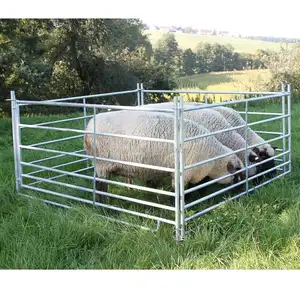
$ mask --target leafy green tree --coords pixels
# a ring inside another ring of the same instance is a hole
[[[143,81],[146,88],[160,88],[162,81],[167,89],[175,84],[169,73],[162,65],[158,65],[153,56],[152,46],[144,32],[145,26],[139,19],[23,19],[10,20],[1,19],[0,24],[0,83],[2,99],[9,97],[9,90],[16,89],[18,98],[35,99],[47,99],[51,98],[99,93],[135,88],[137,82]],[[133,104],[133,97],[121,97],[111,100],[121,104]]]
[[[182,61],[183,67],[183,73],[186,75],[191,75],[195,73],[196,63],[196,56],[194,52],[189,48],[183,52],[183,57]]]
[[[181,64],[181,52],[175,37],[173,33],[167,33],[158,41],[157,46],[157,47],[154,52],[154,58],[158,64],[160,66],[164,67],[166,73],[170,78],[173,77],[179,73],[179,69]]]

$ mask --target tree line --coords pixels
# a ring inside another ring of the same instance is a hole
[[[264,67],[261,56],[266,54],[261,51],[254,55],[247,55],[236,53],[231,45],[200,43],[193,52],[191,49],[184,50],[180,49],[174,35],[170,33],[165,34],[154,49],[151,44],[145,31],[146,25],[137,19],[0,19],[0,104],[9,97],[9,90],[15,90],[19,99],[37,100],[112,92],[122,90],[135,89],[137,82],[143,82],[146,89],[172,89],[176,87],[175,78],[179,76],[210,72],[237,70]],[[107,99],[111,104],[132,105],[135,100],[131,95]],[[163,101],[160,95],[153,95],[155,101]]]
[[[156,60],[161,64],[168,68],[173,68],[179,76],[189,75],[212,72],[229,71],[251,69],[265,68],[264,62],[263,58],[271,53],[263,50],[258,50],[255,54],[239,53],[235,52],[231,44],[223,45],[217,43],[211,44],[202,42],[197,45],[194,51],[189,48],[183,51],[179,47],[175,37],[173,33],[167,33],[158,41],[155,53]]]
[[[172,78],[172,74],[155,60],[154,52],[147,36],[144,32],[145,26],[139,19],[0,19],[0,98],[2,102],[9,97],[9,90],[15,90],[19,99],[41,100],[46,99],[103,93],[131,89],[135,89],[137,82],[143,82],[148,89],[171,89],[176,86]],[[134,101],[133,96],[125,96],[110,100],[121,105],[130,104]]]

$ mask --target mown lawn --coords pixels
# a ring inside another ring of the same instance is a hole
[[[81,205],[69,210],[46,205],[38,200],[16,195],[15,188],[11,125],[10,119],[5,118],[0,120],[0,236],[0,268],[25,269],[227,269],[300,269],[300,198],[298,182],[300,151],[297,146],[300,140],[299,132],[300,128],[300,104],[294,104],[292,121],[293,169],[292,175],[278,180],[262,188],[250,196],[231,202],[196,220],[192,225],[193,233],[182,243],[176,243],[173,238],[172,228],[168,225],[162,225],[158,232],[145,231],[105,220],[97,215],[97,209]],[[24,145],[40,140],[53,139],[64,135],[51,132],[25,129],[29,131],[22,141]],[[40,116],[23,118],[23,122],[30,123],[46,121],[61,117]],[[68,146],[55,146],[68,152],[81,146],[83,141],[79,139],[78,142],[68,142]],[[41,158],[41,153],[24,151],[24,159],[28,161]],[[109,188],[114,192],[122,192],[132,196],[134,192],[119,188]],[[270,104],[267,110],[274,111],[281,106]],[[271,130],[275,130],[275,122],[267,126]],[[73,192],[75,196],[81,196],[82,191]],[[142,192],[134,196],[145,196]],[[72,179],[66,179],[68,183],[72,183]],[[80,179],[76,184],[82,184]],[[66,194],[68,189],[62,189]]]

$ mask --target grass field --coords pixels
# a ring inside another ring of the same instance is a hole
[[[260,83],[268,79],[269,74],[269,70],[245,70],[247,71],[224,72],[211,73],[207,73],[181,77],[176,80],[179,90],[198,90],[196,89],[211,91],[227,91],[258,91],[263,91],[260,86],[264,85]],[[208,97],[215,97],[216,101],[234,99],[234,95],[230,94],[218,94],[214,95],[212,94]]]
[[[218,43],[223,45],[230,44],[233,46],[236,52],[245,53],[255,53],[257,49],[268,50],[279,51],[281,46],[285,46],[285,44],[255,40],[245,39],[232,37],[220,36],[204,36],[192,34],[178,33],[174,33],[175,36],[180,48],[185,49],[189,48],[194,49],[198,43],[202,42],[211,43]],[[158,40],[162,38],[164,32],[153,30],[149,30],[145,32],[149,35],[149,38],[151,42],[154,47],[156,46]]]
[[[0,191],[0,269],[25,269],[178,269],[300,269],[300,241],[300,197],[298,183],[300,152],[296,145],[300,142],[298,133],[300,129],[300,105],[295,104],[292,111],[293,151],[293,174],[264,187],[252,195],[227,204],[194,222],[199,228],[182,243],[176,243],[173,239],[171,228],[167,225],[163,226],[155,233],[121,225],[107,221],[96,215],[97,209],[78,206],[72,210],[68,210],[47,206],[39,201],[16,195],[15,191],[11,123],[8,118],[0,119],[0,174],[1,178]],[[33,143],[38,140],[56,138],[62,135],[52,132],[31,130],[27,137],[22,140],[23,144]],[[51,120],[60,117],[40,116],[24,118],[23,122],[28,123]],[[40,153],[24,152],[23,158],[27,160],[40,158]],[[280,105],[270,104],[266,106],[269,111],[280,110]],[[73,141],[61,149],[69,151],[75,146]],[[274,121],[268,128],[272,131],[275,127]],[[79,140],[77,146],[83,143]]]

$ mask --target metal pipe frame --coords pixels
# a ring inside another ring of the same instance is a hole
[[[87,167],[73,171],[72,173],[78,173],[92,169],[93,169],[93,166],[89,166],[91,167]],[[61,178],[69,175],[65,174],[61,174],[59,175],[52,176],[48,178],[45,179],[49,179],[49,180]],[[28,184],[29,185],[35,185],[43,182],[41,181],[37,180],[39,181],[35,181]],[[32,175],[29,173],[24,173],[24,175]],[[42,170],[37,170],[40,171],[44,171]],[[43,176],[42,178],[44,178]]]
[[[214,161],[214,160],[222,158],[228,156],[232,154],[235,154],[244,149],[242,147],[241,149],[235,150],[212,158],[201,161],[202,162],[195,163],[191,165],[185,166],[185,170],[199,166],[208,162]],[[268,143],[276,141],[282,139],[282,136],[268,140],[263,141],[265,142],[258,143],[250,146],[250,148],[252,148]],[[285,137],[289,137],[289,134],[286,134]],[[250,166],[252,167],[257,164],[254,164]],[[258,163],[258,164],[262,164],[263,162]]]
[[[180,94],[220,94],[239,95],[275,95],[282,94],[279,92],[247,92],[249,91],[242,92],[238,92],[220,91],[216,91],[196,90],[144,90],[144,93],[152,93],[171,94],[175,93]],[[230,102],[234,102],[236,101],[232,101]]]
[[[284,117],[282,120],[282,132],[284,136],[286,132],[286,120]],[[285,96],[282,96],[282,116],[286,115],[285,114]],[[282,146],[283,152],[286,152],[286,139],[287,138],[283,137],[282,142]],[[285,84],[283,82],[281,86],[282,92],[285,92],[286,88]],[[283,158],[283,162],[286,162],[286,155],[284,155]],[[283,168],[284,172],[286,172],[286,164]]]
[[[138,212],[120,208],[115,206],[104,204],[99,202],[95,202],[95,206],[101,207],[113,210],[120,212],[128,213],[129,214],[146,218],[154,220],[159,221],[173,225],[175,225],[175,221],[167,219]],[[41,188],[39,188],[23,184],[22,188],[44,193],[76,201],[93,205],[93,201],[61,193],[59,193],[49,190]],[[115,194],[103,193],[104,192],[101,193],[97,191],[96,193],[100,195],[103,194],[108,195],[106,196],[112,195],[116,196]]]
[[[174,144],[174,140],[163,139],[146,137],[138,136],[125,135],[108,133],[94,133],[94,131],[88,131],[77,129],[68,128],[54,127],[40,126],[32,124],[19,124],[18,127],[21,128],[27,128],[38,129],[51,130],[65,132],[70,132],[86,134],[94,134],[97,136],[104,136],[122,138],[132,139],[148,141],[162,142]]]
[[[217,208],[229,202],[247,194],[247,192],[246,191],[237,195],[226,200],[216,204],[193,215],[186,218],[185,217],[185,222],[187,222],[193,219],[201,216],[216,208]],[[248,190],[248,193],[254,191],[254,190],[263,186],[286,175],[290,172],[285,172],[287,173],[283,173],[274,178],[272,178]]]
[[[97,160],[101,160],[103,161],[117,163],[132,166],[139,167],[156,170],[168,172],[174,172],[174,168],[169,168],[157,166],[131,162],[119,160],[109,159],[104,158],[100,157],[96,157]],[[45,152],[63,154],[71,156],[94,159],[94,156],[87,155],[75,153],[76,152],[69,152],[57,150],[48,149],[44,148],[32,147],[30,146],[20,145],[19,148],[24,149],[40,151],[44,151]]]
[[[140,106],[141,105],[140,96],[140,83],[137,83],[137,106]]]
[[[92,115],[86,115],[86,109],[85,111],[85,115],[81,117],[74,117],[66,119],[52,121],[39,123],[33,125],[43,126],[47,125],[56,124],[60,123],[67,122],[75,121],[83,119],[86,124],[86,119],[91,118],[94,116]],[[83,109],[87,108],[84,105]],[[85,102],[86,101],[82,102],[85,103]],[[86,129],[86,126],[85,127]]]
[[[195,191],[213,184],[216,183],[222,179],[224,179],[236,174],[238,174],[246,170],[246,167],[242,169],[233,174],[224,175],[217,178],[201,184],[186,190],[185,189],[185,194],[188,194]],[[276,155],[261,162],[256,163],[247,167],[250,169],[257,166],[265,163],[273,159],[275,159],[284,155],[283,153],[280,153]],[[257,174],[252,176],[247,179],[250,180],[250,181],[261,175],[262,173]],[[232,189],[233,188],[237,186],[241,184],[240,183],[236,183],[238,184],[232,185]],[[290,152],[288,151],[285,153],[287,154]],[[283,160],[279,160],[277,161],[281,161]]]
[[[159,204],[152,202],[142,200],[130,197],[127,197],[115,194],[103,192],[95,191],[93,187],[93,189],[91,189],[80,186],[70,184],[58,181],[48,179],[40,177],[24,174],[23,173],[23,177],[39,181],[57,185],[68,188],[70,188],[87,192],[94,193],[101,195],[103,194],[104,195],[118,199],[124,200],[127,201],[138,204],[141,204],[152,207],[159,208],[171,211],[175,211],[174,207],[172,207],[165,205]],[[94,197],[93,198],[93,205],[96,205],[95,204]]]
[[[175,168],[174,172],[175,172],[174,176],[175,186],[174,184],[175,198],[174,200],[175,204],[175,237],[176,241],[180,241],[181,239],[180,228],[181,228],[180,207],[180,153],[180,145],[179,137],[180,127],[179,116],[178,101],[178,97],[174,97],[175,114],[174,115],[174,137],[175,141],[174,146],[174,164]]]
[[[214,193],[194,201],[186,205],[185,206],[186,209],[196,205],[209,199],[222,193],[233,189],[234,188],[243,184],[250,180],[252,180],[256,178],[266,174],[270,172],[288,164],[290,162],[286,162],[281,164],[267,170],[255,175],[250,177],[251,178],[246,179],[235,184],[233,184]],[[251,189],[249,189],[244,192],[244,193],[248,194],[250,190]],[[208,186],[209,184],[207,183],[206,185],[206,183],[202,185],[204,186]],[[197,186],[200,187],[197,189],[201,188],[201,185]],[[226,177],[230,176],[231,175],[226,175]],[[284,154],[280,154],[281,156]],[[221,178],[224,176],[220,177]]]
[[[15,92],[11,90],[10,95],[12,101],[11,101],[12,123],[13,141],[14,155],[15,167],[16,187],[16,191],[19,192],[22,184],[22,178],[21,174],[22,172],[22,168],[20,163],[21,161],[20,152],[21,154],[20,145],[20,133],[18,125],[19,125],[20,121],[20,112],[18,104],[15,96]]]
[[[96,181],[102,182],[110,184],[113,184],[124,187],[133,188],[149,192],[157,193],[158,194],[170,196],[174,196],[176,194],[175,193],[157,189],[146,187],[136,185],[132,184],[124,183],[110,180],[101,178],[96,178]],[[94,180],[94,177],[92,176],[77,174],[76,173],[81,170],[79,170],[72,172],[61,170],[57,168],[41,166],[42,165],[36,165],[24,162],[21,162],[22,165],[27,166],[31,166],[44,171],[51,171],[64,175],[68,176],[72,176],[84,179],[93,180]],[[30,175],[33,173],[26,173],[26,175]],[[83,171],[84,170],[88,168],[84,168]],[[89,169],[91,168],[90,166]]]
[[[258,121],[253,122],[248,124],[242,125],[237,126],[224,129],[207,133],[207,134],[200,135],[188,138],[185,139],[185,142],[194,140],[222,133],[232,131],[238,129],[247,128],[250,126],[257,125],[265,123],[274,121],[279,120],[283,118],[287,118],[289,117],[288,113],[287,115],[279,116]]]
[[[288,84],[287,88],[288,94],[287,99],[288,97],[288,116],[289,114],[288,121],[288,135],[289,133],[288,142],[288,147],[290,152],[289,155],[289,173],[291,173],[292,169],[292,156],[291,158],[292,152],[291,134],[291,84]]]
[[[153,232],[159,231],[158,230],[159,228],[161,224],[161,223],[158,219],[156,228],[152,229],[151,228],[139,225],[138,225],[128,222],[113,218],[103,215],[101,215],[97,214],[97,216],[107,220],[115,222],[129,226],[134,227],[136,227],[145,230],[149,230]],[[21,196],[31,199],[37,199],[44,202],[44,203],[60,207],[64,208],[71,209],[74,207],[67,205],[66,205],[52,201],[47,200],[39,197],[34,197],[26,194],[20,193]]]
[[[185,91],[145,90],[142,83],[137,83],[137,89],[128,91],[66,98],[37,101],[17,100],[13,91],[11,93],[12,119],[16,182],[17,192],[22,188],[89,204],[157,221],[157,229],[161,222],[170,224],[175,227],[175,237],[177,241],[182,241],[185,236],[185,226],[186,222],[202,215],[230,201],[240,197],[273,181],[291,172],[291,85],[282,85],[282,92],[261,92]],[[261,162],[249,166],[246,160],[244,168],[235,174],[246,170],[246,179],[195,201],[185,204],[185,195],[233,175],[229,174],[192,188],[185,190],[184,185],[184,173],[187,169],[242,151],[246,152],[250,148],[272,142],[283,140],[282,149],[275,150],[281,153]],[[174,115],[174,140],[168,140],[143,137],[101,133],[96,132],[95,117],[97,109],[148,111],[170,113]],[[257,125],[282,119],[282,132],[255,131],[259,134],[277,135],[278,137],[253,145],[234,151],[187,166],[184,165],[184,142],[245,127],[246,135],[248,126]],[[96,135],[161,142],[174,143],[174,158],[175,168],[170,168],[102,158],[96,156]],[[90,166],[70,172],[58,168],[87,161],[90,159],[95,163],[99,160],[174,173],[175,192],[170,192],[96,177],[95,168]],[[245,114],[246,125],[238,126],[191,138],[184,138],[184,112],[241,103],[246,103],[245,111],[237,111],[241,114]],[[35,124],[20,124],[20,107],[28,105],[39,105],[83,108],[83,117],[78,117]],[[141,107],[144,103],[144,93],[187,94],[205,94],[206,103],[192,108],[184,108],[183,96],[174,98],[174,109],[160,109]],[[102,182],[149,192],[175,197],[175,206],[169,206],[143,200],[100,191],[96,191],[96,182]],[[171,220],[102,203],[96,202],[96,195],[103,195],[134,203],[174,212],[175,219]],[[28,128],[82,133],[79,135],[27,145],[21,145],[21,132],[22,128]],[[70,152],[40,148],[40,146],[66,141],[82,137],[85,133],[94,134],[94,155],[81,154],[84,150]],[[246,184],[246,190],[231,198],[185,218],[185,210],[191,207],[242,184]],[[94,104],[87,104],[87,99],[105,97],[125,94],[136,93],[138,98],[138,106],[129,106]],[[249,112],[248,107],[249,103],[256,101],[262,101],[281,97],[281,113]],[[93,199],[89,200],[33,186],[42,182],[77,190],[92,193]],[[207,94],[263,95],[259,97],[211,104],[207,103]],[[22,149],[41,151],[58,155],[27,162],[22,161]],[[93,189],[54,180],[65,176],[71,176],[88,180],[93,182]],[[274,167],[261,173],[248,177],[248,170],[273,159],[281,163]],[[282,170],[281,174],[249,189],[248,182],[273,170]],[[84,130],[46,126],[65,122],[74,121],[84,119]],[[79,157],[80,159],[50,167],[44,166],[39,163],[68,156]],[[248,115],[270,116],[270,118],[254,122],[248,124]],[[45,171],[51,171],[59,174],[48,178],[39,177],[34,175]],[[94,131],[85,131],[87,124],[87,119],[94,117]],[[68,208],[72,208],[70,206],[42,199],[46,203]],[[39,169],[23,175],[23,166]],[[90,176],[78,173],[94,168],[94,175]],[[22,178],[36,180],[28,184],[23,184]],[[94,109],[93,115],[87,115],[87,109]],[[69,102],[78,100],[82,101],[82,103]],[[286,149],[286,139],[288,139],[288,146]],[[114,222],[118,220],[111,218]]]

